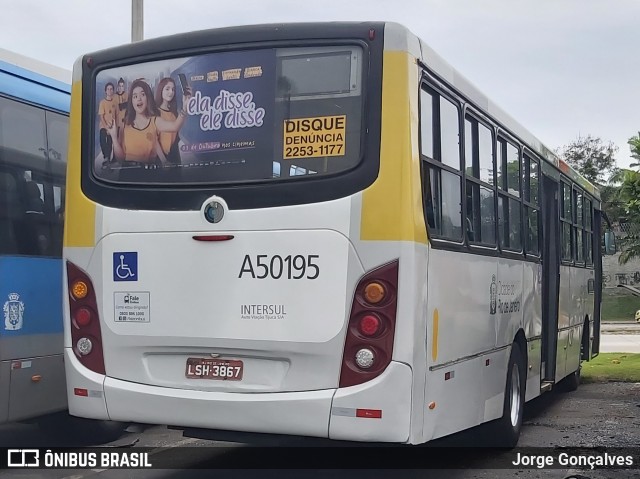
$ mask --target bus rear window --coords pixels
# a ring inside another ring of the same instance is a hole
[[[280,180],[310,175],[336,174],[352,168],[361,160],[363,53],[359,46],[282,48],[215,53],[128,65],[99,71],[94,79],[93,173],[96,178],[105,182],[152,185],[241,183]]]

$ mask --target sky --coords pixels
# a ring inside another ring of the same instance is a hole
[[[421,38],[464,76],[550,148],[554,150],[589,134],[614,143],[619,149],[616,155],[618,166],[626,167],[632,162],[627,140],[640,132],[640,63],[637,58],[640,47],[640,0],[324,0],[319,2],[294,0],[147,0],[144,5],[144,38],[151,38],[193,30],[261,23],[313,21],[394,21],[405,25]],[[0,0],[0,47],[70,70],[75,60],[83,54],[131,42],[131,0]]]

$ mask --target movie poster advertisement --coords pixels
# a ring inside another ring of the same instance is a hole
[[[206,183],[271,178],[272,170],[274,125],[276,62],[274,49],[245,52],[227,52],[136,64],[101,71],[96,75],[95,96],[94,175],[106,181],[141,183]]]

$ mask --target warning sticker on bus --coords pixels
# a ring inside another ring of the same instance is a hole
[[[316,157],[345,156],[345,149],[346,115],[290,119],[284,121],[283,159],[292,159]]]

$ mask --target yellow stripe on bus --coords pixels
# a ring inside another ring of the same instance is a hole
[[[81,81],[73,82],[72,88],[69,137],[65,215],[64,247],[95,247],[95,227],[96,205],[81,192],[81,102],[82,92]]]
[[[426,244],[427,238],[422,208],[422,201],[418,147],[418,103],[419,79],[416,59],[405,52],[391,51],[384,54],[383,63],[383,81],[380,164],[379,176],[373,185],[363,192],[363,199],[360,236],[362,240],[396,240],[412,241]]]

